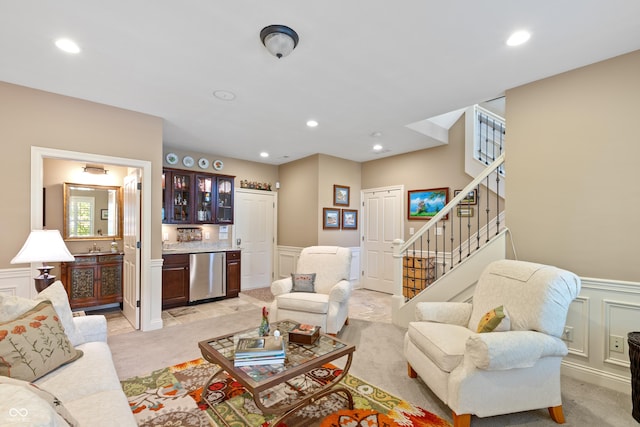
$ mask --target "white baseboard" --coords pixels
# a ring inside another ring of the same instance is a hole
[[[601,370],[595,369],[591,367],[574,363],[570,361],[564,360],[561,367],[561,373],[571,378],[595,385],[600,386],[630,395],[631,395],[631,384],[629,378]]]

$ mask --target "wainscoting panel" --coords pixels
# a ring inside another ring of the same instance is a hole
[[[590,298],[579,295],[571,304],[568,312],[566,326],[573,327],[571,340],[565,338],[564,340],[571,354],[585,358],[589,356],[589,323]],[[578,325],[577,327],[572,325]]]
[[[613,389],[627,394],[631,393],[629,350],[627,336],[629,332],[640,330],[640,283],[588,278],[582,278],[582,288],[579,296],[570,306],[566,326],[573,328],[573,340],[569,342],[565,340],[569,349],[569,355],[564,359],[562,369],[563,374],[590,383]],[[614,351],[612,337],[621,337],[622,345],[621,351]]]
[[[0,269],[0,295],[7,296],[18,296],[26,298],[31,298],[35,297],[37,293],[34,282],[32,276],[31,268],[15,268],[13,269]],[[39,273],[35,269],[36,273],[33,277],[36,277]]]

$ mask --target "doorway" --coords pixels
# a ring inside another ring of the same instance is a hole
[[[151,162],[147,161],[63,150],[31,146],[31,229],[41,229],[43,222],[43,201],[42,197],[43,177],[43,162],[46,158],[122,166],[139,170],[141,181],[151,186]],[[141,232],[140,237],[139,280],[133,286],[138,289],[140,305],[140,319],[138,327],[144,330],[158,329],[162,327],[161,312],[161,300],[156,301],[152,300],[151,283],[151,192],[149,187],[149,191],[142,191],[140,195],[140,224],[138,228]]]
[[[363,218],[362,261],[363,269],[362,276],[364,288],[386,293],[393,294],[394,250],[393,243],[394,239],[404,239],[403,195],[404,191],[404,186],[394,186],[374,189],[362,190],[363,210]]]
[[[257,190],[243,189],[237,189],[234,202],[235,216],[234,232],[236,241],[241,242],[237,245],[242,248],[241,269],[241,291],[269,286],[273,280],[273,271],[275,252],[275,241],[277,217],[277,193]]]

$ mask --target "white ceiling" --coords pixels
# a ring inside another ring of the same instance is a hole
[[[154,115],[164,119],[164,146],[278,165],[319,152],[360,162],[412,151],[440,144],[406,125],[500,96],[510,88],[635,50],[640,49],[640,0],[404,0],[393,2],[386,0],[349,1],[251,0],[81,0],[0,0],[0,80]],[[292,54],[278,61],[260,44],[259,31],[270,24],[287,24],[301,36],[299,44]],[[504,43],[512,31],[528,29],[533,34],[528,44],[513,49]],[[73,38],[83,51],[75,57],[60,51],[53,44],[58,37]],[[211,94],[216,90],[226,90],[237,94],[234,101],[221,101]],[[305,122],[312,117],[321,124],[315,129],[306,128]],[[385,146],[380,155],[372,151],[375,142]],[[271,153],[268,159],[259,158],[261,150]]]

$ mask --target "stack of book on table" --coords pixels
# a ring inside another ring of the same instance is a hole
[[[246,338],[240,338],[236,346],[234,361],[234,366],[270,365],[271,364],[284,364],[285,360],[285,343],[283,337],[265,336],[266,337]]]

